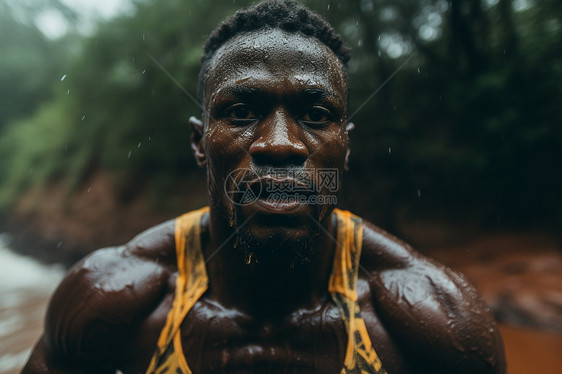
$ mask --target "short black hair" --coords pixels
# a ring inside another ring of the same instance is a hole
[[[229,40],[240,33],[266,29],[279,29],[291,33],[297,33],[314,37],[331,49],[341,62],[347,79],[347,63],[351,56],[351,50],[328,22],[319,15],[293,0],[265,0],[249,7],[239,10],[232,16],[225,19],[212,31],[204,46],[204,53],[201,59],[202,65],[199,75],[198,90],[198,100],[203,105],[204,81],[210,62],[218,49]]]

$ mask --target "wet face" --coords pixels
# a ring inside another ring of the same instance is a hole
[[[347,99],[347,84],[341,63],[332,51],[316,39],[278,30],[262,30],[241,34],[221,47],[211,61],[205,80],[203,135],[199,147],[206,163],[211,203],[215,211],[241,233],[240,239],[271,246],[286,243],[288,247],[303,246],[320,231],[319,225],[328,217],[336,202],[341,170],[345,167],[349,141],[345,122]]]

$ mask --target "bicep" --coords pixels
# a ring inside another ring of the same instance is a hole
[[[129,355],[130,347],[139,326],[165,295],[168,273],[155,263],[126,254],[122,249],[117,248],[98,251],[85,259],[71,270],[54,293],[47,310],[45,334],[37,348],[37,353],[31,362],[46,362],[51,365],[74,368],[76,372],[114,373],[116,368],[122,366]]]

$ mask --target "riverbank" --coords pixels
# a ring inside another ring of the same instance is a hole
[[[528,327],[562,334],[562,253],[557,245],[557,238],[545,232],[498,232],[481,236],[462,244],[451,246],[430,248],[426,253],[446,265],[466,275],[470,282],[476,286],[494,313],[498,321],[508,324]]]
[[[93,174],[78,187],[73,189],[62,182],[57,182],[44,187],[31,189],[7,212],[0,216],[0,232],[11,232],[11,246],[16,252],[33,257],[44,263],[61,263],[68,267],[92,251],[103,247],[124,244],[142,231],[190,210],[199,208],[207,203],[207,193],[204,183],[188,182],[178,183],[176,191],[171,191],[176,198],[163,199],[154,192],[145,191],[142,184],[136,185],[134,191],[121,191],[108,173],[99,171]],[[189,191],[187,195],[178,191]]]

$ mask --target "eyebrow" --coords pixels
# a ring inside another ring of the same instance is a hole
[[[331,91],[320,88],[308,88],[298,92],[296,96],[300,98],[307,99],[334,99],[339,100],[338,96],[331,92]]]
[[[242,85],[232,85],[230,86],[224,87],[219,95],[235,96],[235,97],[243,99],[252,99],[259,95],[262,99],[269,96],[269,97],[273,96],[269,91]],[[295,93],[294,97],[298,100],[304,100],[308,101],[317,100],[341,101],[343,99],[329,90],[318,87],[311,87],[302,90]]]
[[[239,85],[231,85],[233,86],[228,86],[224,88],[220,94],[232,95],[233,96],[244,98],[253,96],[257,94],[268,94],[265,92],[251,87]]]

